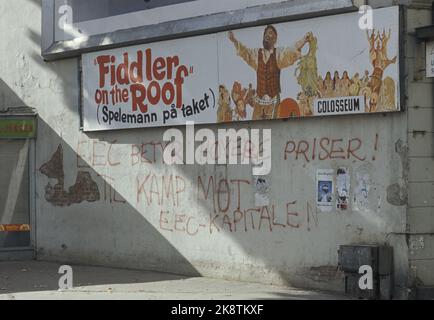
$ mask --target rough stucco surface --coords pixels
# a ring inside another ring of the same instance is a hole
[[[0,80],[1,102],[7,105],[21,103],[37,108],[39,115],[38,138],[36,144],[36,227],[38,258],[42,259],[173,272],[272,283],[288,283],[298,286],[343,290],[343,280],[337,268],[337,246],[343,244],[388,244],[393,246],[397,287],[404,287],[408,273],[407,242],[402,233],[406,232],[407,188],[407,116],[404,112],[385,115],[378,114],[242,124],[236,127],[272,128],[272,171],[268,178],[271,183],[270,205],[267,210],[255,211],[251,166],[163,166],[161,159],[162,129],[128,130],[87,134],[79,131],[79,90],[78,59],[71,59],[46,63],[40,58],[40,7],[36,1],[18,0],[0,2],[0,29],[4,30],[0,44]],[[317,169],[334,169],[348,167],[351,175],[351,205],[348,211],[319,212],[315,207],[315,174]],[[62,180],[65,193],[76,194],[77,179],[84,171],[87,182],[81,184],[80,197],[66,203],[47,201],[47,186],[55,187]],[[323,137],[343,151],[344,159],[326,153],[321,159],[312,149]],[[60,145],[62,149],[62,163],[55,157],[54,171],[62,169],[62,174],[47,175],[40,168],[52,160]],[[293,144],[302,151],[309,148],[306,153],[290,152]],[[88,197],[82,194],[95,192],[94,183],[99,194]],[[216,185],[207,190],[209,181]]]

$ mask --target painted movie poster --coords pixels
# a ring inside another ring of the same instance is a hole
[[[399,7],[373,10],[374,30],[363,30],[359,28],[359,13],[351,13],[236,30],[208,35],[90,53],[83,55],[84,130],[92,130],[179,125],[191,120],[199,124],[334,115],[400,111],[399,78]]]

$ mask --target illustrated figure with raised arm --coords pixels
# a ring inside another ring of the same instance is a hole
[[[308,33],[291,48],[284,48],[276,47],[277,39],[277,31],[274,26],[269,25],[265,27],[263,38],[263,48],[248,48],[237,39],[232,31],[229,31],[228,36],[235,47],[237,55],[243,59],[249,66],[255,70],[257,78],[256,96],[253,102],[253,113],[252,120],[267,119],[278,118],[278,107],[280,103],[281,86],[280,79],[281,70],[292,66],[302,56],[301,51],[305,44],[309,42],[310,38],[314,35]]]
[[[378,39],[375,44],[370,41],[370,59],[371,63],[374,68],[373,72],[371,76],[370,86],[371,90],[371,95],[369,103],[369,111],[374,113],[377,109],[377,105],[379,101],[380,92],[382,87],[383,81],[383,77],[385,69],[391,64],[395,64],[397,60],[397,56],[391,59],[388,58],[387,53],[387,45],[389,40],[391,36],[391,31],[389,31],[389,35],[387,37],[384,30],[382,36],[378,35],[375,39]],[[368,39],[372,39],[375,32],[375,28],[372,32],[371,37],[368,33]]]

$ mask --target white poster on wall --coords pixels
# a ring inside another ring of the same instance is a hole
[[[333,207],[334,193],[334,181],[333,183],[334,169],[318,169],[316,175],[316,188],[317,204],[317,208],[321,211],[327,212],[332,211]]]
[[[267,177],[263,176],[259,176],[261,177],[254,177],[255,199],[255,206],[258,207],[268,206],[270,201],[270,185],[269,181],[270,181]]]
[[[337,169],[336,176],[336,208],[341,211],[345,211],[349,209],[350,195],[350,176],[348,168],[341,167]]]
[[[85,131],[180,125],[190,120],[200,124],[273,119],[399,111],[399,7],[391,7],[373,10],[374,30],[361,30],[359,26],[359,13],[351,13],[243,29],[213,34],[91,53],[83,54],[83,114]]]

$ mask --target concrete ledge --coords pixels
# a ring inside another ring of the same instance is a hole
[[[434,286],[427,287],[423,286],[425,287],[417,287],[416,290],[416,299],[419,300],[434,300]]]
[[[0,248],[0,261],[16,261],[31,260],[35,259],[35,252],[33,248],[27,247],[20,247],[18,248]]]
[[[418,28],[416,30],[416,37],[421,40],[427,40],[434,39],[434,25],[432,25],[430,26]]]
[[[280,3],[276,3],[251,7],[245,9],[213,14],[140,27],[91,36],[87,38],[54,42],[42,51],[43,58],[48,61],[78,56],[83,53],[87,52],[147,43],[218,32],[227,30],[266,24],[283,22],[354,11],[358,10],[351,0],[294,0]],[[44,23],[49,23],[44,19]]]

